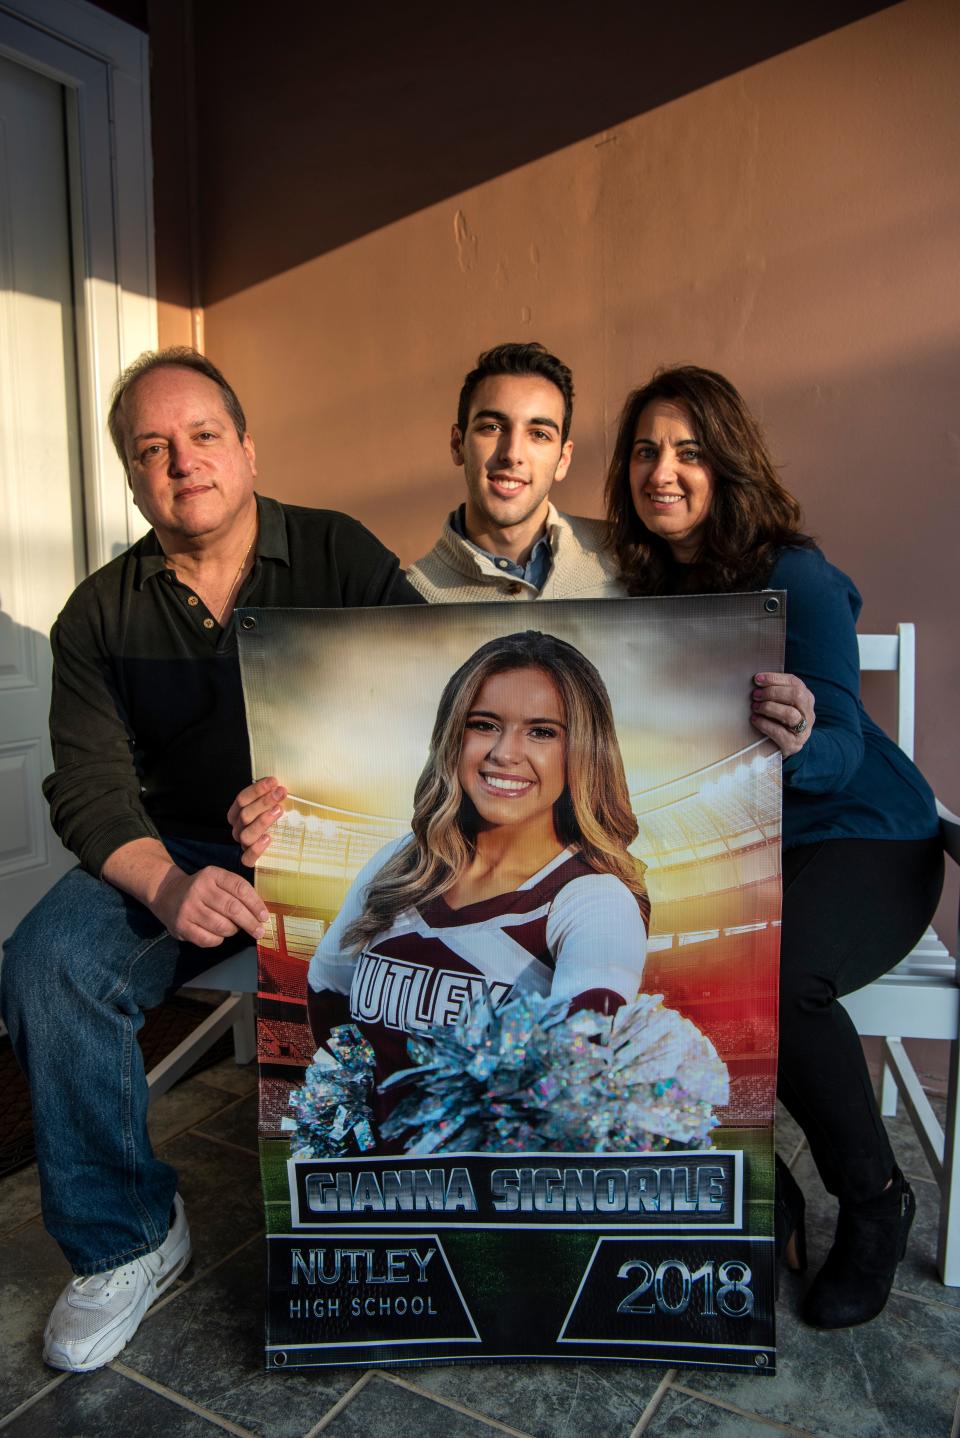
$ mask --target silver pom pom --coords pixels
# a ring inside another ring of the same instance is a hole
[[[688,1019],[662,1005],[662,995],[644,995],[609,1016],[583,1011],[566,1018],[568,1002],[525,993],[496,1008],[486,993],[456,1025],[436,1025],[407,1041],[415,1067],[394,1074],[381,1086],[414,1085],[381,1128],[384,1138],[404,1136],[406,1152],[414,1154],[448,1151],[560,1151],[591,1152],[649,1151],[669,1146],[706,1149],[716,1120],[712,1109],[729,1101],[729,1076],[712,1043]]]
[[[372,1086],[375,1058],[373,1049],[354,1024],[338,1026],[331,1030],[327,1049],[318,1049],[306,1074],[303,1086],[291,1091],[289,1101],[294,1116],[281,1118],[280,1129],[291,1135],[291,1156],[296,1159],[339,1157],[356,1151],[367,1152],[376,1146],[370,1119],[369,1095]]]

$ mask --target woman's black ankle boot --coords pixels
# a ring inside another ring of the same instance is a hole
[[[805,1202],[803,1194],[791,1171],[779,1156],[775,1154],[775,1180],[774,1223],[777,1267],[784,1260],[793,1271],[806,1271],[807,1262],[805,1224]],[[779,1289],[779,1273],[776,1284]]]
[[[913,1190],[897,1167],[890,1186],[872,1199],[858,1203],[841,1203],[835,1239],[824,1265],[816,1277],[804,1300],[802,1311],[805,1321],[820,1328],[839,1328],[867,1322],[879,1314],[887,1302],[898,1263],[904,1254],[916,1207]]]

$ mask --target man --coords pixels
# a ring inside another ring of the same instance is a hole
[[[170,987],[209,965],[213,947],[225,956],[262,935],[268,913],[240,867],[225,818],[229,802],[251,776],[233,617],[234,605],[302,607],[421,602],[399,572],[398,561],[370,534],[346,515],[288,507],[254,493],[255,451],[238,398],[217,368],[193,350],[177,349],[143,356],[117,381],[108,422],[138,507],[153,527],[147,537],[78,586],[53,629],[54,673],[51,725],[55,769],[44,785],[55,828],[81,861],[24,920],[5,948],[3,1014],[31,1087],[45,1222],[77,1274],[56,1303],[45,1332],[44,1358],[54,1367],[85,1372],[111,1360],[131,1338],[146,1310],[190,1259],[190,1237],[173,1170],[153,1155],[146,1132],[147,1090],[136,1034],[143,1008],[160,1002]]]
[[[602,521],[561,515],[550,502],[551,487],[565,478],[574,446],[569,437],[574,402],[571,370],[538,343],[505,343],[485,352],[463,383],[450,441],[453,462],[464,470],[467,492],[466,502],[449,516],[437,545],[411,568],[408,578],[429,602],[617,597],[626,593],[615,578],[615,563],[604,547],[605,526]]]

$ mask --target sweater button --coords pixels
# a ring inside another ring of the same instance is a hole
[[[518,596],[522,591],[521,583],[515,582],[507,586],[507,593],[512,596]]]
[[[203,620],[203,627],[208,630],[212,629],[214,626],[214,620],[208,617]]]
[[[191,607],[195,607],[199,604],[199,600],[197,596],[192,594],[188,597],[187,602]]]

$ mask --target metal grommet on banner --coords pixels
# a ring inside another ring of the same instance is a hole
[[[764,609],[767,613],[774,614],[778,613],[780,609],[780,601],[778,598],[771,596],[764,601]]]
[[[256,619],[250,615],[246,615],[240,620],[241,628],[247,631],[255,630],[256,626]]]
[[[274,1366],[285,1366],[287,1361],[287,1355],[284,1351],[274,1352],[273,1361]]]

